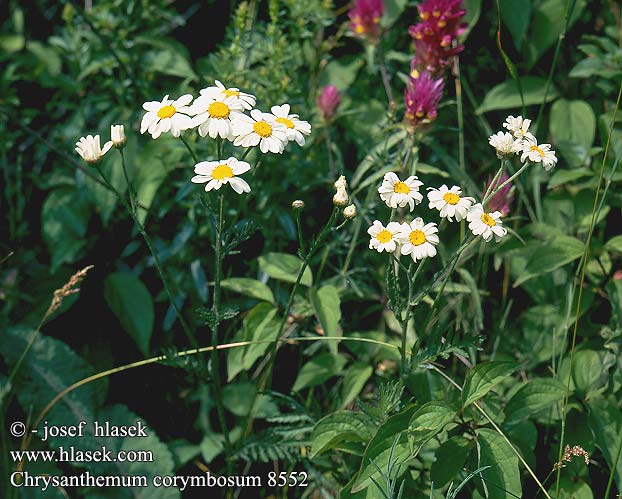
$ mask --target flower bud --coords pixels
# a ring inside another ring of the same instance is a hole
[[[296,210],[302,210],[305,206],[305,205],[304,201],[300,200],[296,200],[292,202],[292,208]]]
[[[327,85],[321,89],[321,91],[317,99],[317,105],[321,112],[324,120],[330,120],[334,115],[341,101],[341,95],[336,86],[332,85]]]
[[[343,216],[348,219],[351,219],[355,217],[357,213],[356,206],[353,204],[349,204],[351,205],[346,206],[343,211]]]
[[[111,140],[114,146],[119,149],[125,146],[127,140],[124,131],[124,125],[111,125]]]
[[[348,205],[349,201],[349,197],[347,191],[345,187],[338,187],[336,193],[333,198],[333,204],[336,206],[344,206]]]
[[[334,182],[334,186],[337,190],[341,188],[346,189],[347,189],[347,183],[346,179],[344,175],[341,175],[338,179],[338,180]]]

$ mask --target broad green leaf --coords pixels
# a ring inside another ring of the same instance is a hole
[[[552,189],[561,185],[567,184],[579,179],[589,177],[593,177],[593,172],[588,168],[574,168],[571,170],[556,170],[550,178],[548,184],[548,188]]]
[[[296,392],[304,388],[320,385],[335,375],[340,374],[346,362],[346,358],[339,354],[335,355],[330,353],[323,353],[313,358],[303,366],[299,372],[293,387],[292,391]]]
[[[482,103],[475,112],[479,114],[494,110],[520,108],[522,103],[516,80],[510,79],[492,88],[486,95]],[[525,105],[531,105],[540,104],[544,98],[546,80],[538,77],[527,76],[521,78],[521,82]],[[552,83],[547,94],[546,103],[553,100],[559,95]]]
[[[267,301],[271,303],[275,302],[273,294],[269,287],[265,284],[257,280],[249,278],[229,278],[221,281],[221,286],[226,289],[261,300]]]
[[[618,235],[613,237],[606,242],[604,247],[609,251],[617,252],[618,253],[622,253],[622,235]]]
[[[384,12],[381,21],[381,25],[384,27],[389,27],[397,20],[404,10],[408,4],[408,0],[384,0]]]
[[[371,439],[375,429],[372,421],[364,414],[360,412],[344,411],[338,411],[323,418],[315,424],[311,437],[311,459],[315,458],[317,455],[330,449],[340,449],[345,442],[349,444],[356,443],[360,444],[362,452],[366,443]]]
[[[522,497],[522,490],[518,465],[518,459],[506,441],[496,432],[490,429],[485,428],[477,429],[477,441],[480,447],[480,457],[477,467],[491,466],[481,472],[488,489],[491,498],[500,499],[512,499],[516,497]],[[481,486],[481,480],[476,480],[480,488]]]
[[[499,0],[499,5],[503,22],[510,32],[515,46],[520,50],[529,26],[531,17],[532,7],[531,0]]]
[[[313,307],[322,327],[325,336],[330,336],[332,337],[340,335],[339,322],[341,318],[340,299],[337,288],[331,285],[325,285],[318,290],[310,289],[310,300]],[[337,344],[331,340],[329,347],[333,354],[337,353]]]
[[[559,499],[593,499],[594,496],[590,487],[586,482],[580,481],[574,481],[568,477],[562,477],[560,480],[559,496],[555,496],[556,492],[556,486],[554,483],[549,489],[549,494],[553,497],[559,497]]]
[[[588,349],[576,352],[573,363],[572,372],[572,379],[575,388],[579,393],[580,396],[585,396],[590,392],[604,386],[608,380],[608,371],[604,367],[604,353]]]
[[[154,307],[152,298],[146,287],[135,275],[128,272],[115,272],[106,278],[104,284],[104,297],[107,303],[125,330],[132,338],[144,355],[148,355],[151,336],[153,331],[154,319]]]
[[[223,403],[226,409],[238,417],[248,417],[254,404],[257,393],[257,387],[249,382],[244,383],[231,383],[226,385],[223,390]],[[278,408],[267,395],[260,395],[257,404],[257,411],[254,416],[259,419],[271,416],[278,413]]]
[[[241,329],[234,338],[233,342],[244,341],[254,341],[275,340],[280,322],[278,319],[274,319],[276,314],[276,309],[271,305],[267,303],[261,303],[252,308],[244,320]],[[255,361],[266,352],[271,345],[269,342],[265,342],[232,349],[227,353],[227,363],[228,381],[230,381],[238,374],[242,371],[251,369]]]
[[[558,235],[555,238],[548,242],[539,246],[533,253],[529,260],[522,274],[514,284],[515,288],[524,282],[534,277],[551,272],[581,257],[584,251],[584,243],[576,238],[568,236]]]
[[[373,368],[368,363],[362,362],[356,362],[349,367],[344,376],[341,393],[342,399],[341,408],[345,407],[353,401],[359,394],[367,381],[373,372]]]
[[[51,255],[51,271],[54,272],[63,262],[73,263],[86,245],[86,233],[90,210],[85,198],[75,189],[59,188],[52,191],[44,201],[41,213],[41,220],[43,236],[45,242]]]
[[[622,455],[618,458],[622,444],[622,414],[617,406],[602,398],[596,398],[588,402],[589,406],[589,412],[588,421],[596,442],[602,453],[609,468],[607,474],[610,472],[616,459],[617,463],[614,473],[615,482],[619,490],[622,489]]]
[[[465,40],[468,35],[479,19],[481,14],[482,0],[464,0],[463,4],[466,11],[463,22],[467,24],[466,30],[461,36],[461,40]]]
[[[455,418],[456,411],[453,407],[446,403],[441,401],[431,401],[420,407],[413,415],[409,424],[409,433],[412,438],[413,443],[418,446],[422,446],[428,440],[433,437]]]
[[[518,365],[514,362],[508,361],[500,361],[498,362],[487,362],[476,365],[469,373],[462,393],[463,405],[465,407],[484,396],[496,385],[501,382],[510,375],[511,375]]]
[[[471,448],[471,444],[469,440],[461,436],[454,436],[443,443],[435,452],[435,459],[430,471],[430,476],[435,488],[441,488],[451,480],[457,478],[458,474],[463,468]]]
[[[506,421],[516,422],[529,417],[563,399],[566,386],[555,378],[535,378],[524,385],[519,389],[509,401],[504,411],[506,415]]]
[[[0,48],[4,53],[19,52],[24,48],[25,44],[25,38],[21,35],[5,34],[0,36]]]
[[[165,47],[161,50],[154,50],[144,53],[142,65],[150,71],[192,80],[198,79],[192,67],[187,56],[172,48]]]
[[[409,424],[417,406],[411,404],[399,413],[387,419],[378,429],[367,445],[355,483],[352,489],[353,494],[362,490],[373,484],[371,477],[373,476],[377,481],[380,477],[379,467],[386,475],[392,448],[397,440],[393,453],[393,461],[400,464],[393,467],[393,474],[391,478],[395,478],[401,475],[406,469],[406,464],[411,455],[411,451],[407,436]]]
[[[218,434],[214,433],[207,433],[203,438],[200,445],[200,451],[205,463],[209,465],[213,459],[217,457],[224,449],[224,439],[223,435]]]
[[[534,5],[532,24],[529,35],[526,40],[525,45],[527,56],[527,63],[529,67],[533,66],[548,49],[557,42],[559,35],[563,33],[565,22],[566,6],[574,4],[574,9],[569,20],[569,28],[576,22],[587,4],[587,0],[567,1],[569,0],[545,0]]]
[[[319,76],[319,83],[321,86],[330,85],[334,85],[342,92],[346,90],[355,80],[359,71],[364,64],[362,58],[352,58],[350,62],[342,59],[340,60],[334,59],[325,66]]]
[[[259,257],[259,268],[269,276],[275,279],[293,283],[295,283],[298,275],[303,264],[302,260],[296,256],[290,254],[280,253],[269,253]],[[307,266],[303,273],[300,283],[305,286],[311,286],[313,281],[311,269]]]
[[[587,102],[579,100],[570,101],[563,99],[559,99],[551,106],[550,117],[550,130],[554,143],[568,142],[574,144],[578,144],[584,147],[587,152],[590,148],[594,140],[596,129],[596,117],[591,107]]]

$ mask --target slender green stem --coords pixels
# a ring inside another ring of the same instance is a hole
[[[136,224],[140,233],[144,240],[154,260],[155,265],[160,277],[170,302],[174,309],[182,327],[190,343],[193,347],[197,348],[198,344],[195,336],[183,317],[172,292],[160,261],[156,251],[152,244],[151,240],[137,214],[127,202],[123,196],[119,192],[109,181],[104,174],[99,165],[95,164],[95,166],[102,179],[110,189],[122,203]],[[122,154],[122,162],[124,162],[124,157]]]
[[[619,441],[615,459],[612,464],[604,497],[609,499],[610,493],[614,479],[615,474],[617,467],[622,451],[622,427],[618,434]]]
[[[180,134],[179,137],[189,152],[193,159],[195,163],[195,164],[199,162],[198,158],[196,154],[182,134]]]
[[[413,307],[410,305],[413,298],[414,288],[414,284],[418,275],[421,270],[426,259],[425,258],[420,261],[413,276],[412,274],[412,270],[416,262],[411,262],[407,270],[408,292],[408,298],[406,305],[405,316],[401,319],[402,333],[402,343],[401,354],[403,375],[408,372],[406,360],[407,354],[407,336],[408,324],[410,320]]]
[[[504,187],[510,183],[515,179],[522,174],[525,169],[531,164],[527,162],[523,164],[519,170],[498,186],[490,193],[485,197],[482,203],[485,206],[488,201],[498,192]]]
[[[254,147],[248,147],[243,154],[241,160],[245,160],[245,159],[251,151],[252,151]]]
[[[457,103],[458,134],[459,144],[459,164],[462,171],[466,170],[465,161],[465,150],[464,125],[462,91],[460,76],[460,69],[458,56],[455,59],[455,87]]]
[[[212,308],[214,316],[214,323],[212,327],[212,332],[211,369],[213,381],[215,403],[219,421],[224,437],[225,450],[227,457],[227,467],[229,474],[231,471],[231,444],[228,427],[226,423],[224,408],[223,404],[219,357],[217,349],[218,345],[218,333],[221,314],[220,307],[223,249],[222,239],[223,219],[224,193],[220,192],[219,209],[214,245],[215,245],[215,267],[214,290]]]
[[[130,200],[130,206],[133,212],[137,213],[136,205],[133,191],[133,187],[129,179],[128,173],[127,171],[124,153],[122,148],[120,148],[119,151],[121,155],[122,161],[122,168],[124,175],[127,187],[129,200]]]
[[[587,264],[591,239],[595,225],[597,208],[601,186],[612,135],[620,102],[622,95],[622,85],[620,85],[615,106],[601,165],[598,183],[594,199],[592,215],[581,264],[581,274],[578,287],[578,294],[571,346],[567,381],[562,410],[562,422],[560,444],[558,455],[558,462],[561,461],[564,446],[566,423],[566,417],[572,376],[572,372],[577,332]],[[559,469],[556,479],[556,496],[558,496],[559,492],[561,474]]]
[[[297,231],[299,246],[299,255],[303,255],[305,251],[305,248],[302,228],[301,223],[301,209],[295,209],[295,215]]]

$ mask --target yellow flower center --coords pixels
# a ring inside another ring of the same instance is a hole
[[[272,127],[266,122],[264,121],[254,122],[253,128],[256,133],[263,138],[271,137],[272,133]]]
[[[539,147],[535,145],[532,145],[530,148],[531,151],[535,151],[539,153],[542,158],[546,157],[545,156],[545,152]]]
[[[418,71],[415,69],[413,69],[410,74],[411,78],[415,79],[419,78],[419,71]],[[412,105],[412,101],[411,99],[410,104],[408,105]]]
[[[457,194],[451,192],[447,192],[443,197],[444,201],[451,205],[455,205],[459,202],[460,198],[461,197]]]
[[[413,245],[417,246],[422,244],[426,242],[426,238],[425,233],[421,230],[417,229],[410,232],[409,236],[409,240]]]
[[[230,108],[225,104],[221,102],[212,102],[208,107],[208,112],[211,118],[224,119],[228,118],[230,113]]]
[[[275,120],[278,122],[285,125],[287,128],[292,129],[294,128],[294,123],[290,120],[287,118],[279,117]]]
[[[240,96],[240,92],[236,90],[228,89],[223,89],[222,92],[226,97],[238,97]]]
[[[406,194],[410,193],[411,189],[408,185],[401,181],[398,182],[394,184],[394,192],[400,194]]]
[[[213,170],[212,175],[212,179],[219,180],[223,180],[227,178],[232,178],[234,175],[232,170],[230,166],[226,164],[220,164]]]
[[[355,32],[358,34],[363,34],[365,31],[365,27],[361,24],[357,24],[355,27]]]
[[[447,24],[445,20],[439,20],[437,24],[439,28],[444,28]]]
[[[496,221],[488,214],[487,213],[483,213],[481,216],[481,219],[483,223],[491,227],[493,227],[496,225]]]
[[[422,13],[421,12],[420,16],[422,20],[427,21],[425,20],[429,19],[429,12],[426,11]]]
[[[376,239],[380,241],[380,242],[384,244],[387,243],[391,240],[393,236],[391,232],[386,229],[383,229],[382,231],[377,234]]]
[[[159,109],[157,113],[158,117],[161,119],[169,118],[173,116],[176,112],[176,108],[171,105],[166,105]]]

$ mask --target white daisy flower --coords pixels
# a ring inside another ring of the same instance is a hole
[[[394,172],[389,172],[384,175],[383,182],[378,190],[381,199],[391,208],[404,207],[409,204],[410,211],[414,211],[414,206],[422,201],[423,197],[418,188],[423,185],[423,182],[419,181],[417,176],[411,176],[402,182]]]
[[[421,217],[415,218],[411,223],[405,223],[401,224],[398,238],[402,245],[400,250],[402,255],[411,255],[414,262],[427,257],[434,257],[437,253],[435,246],[440,242],[437,234],[438,230],[436,223],[431,223],[425,224]]]
[[[105,153],[113,146],[113,142],[109,141],[105,143],[103,149],[100,146],[100,135],[91,136],[93,135],[89,135],[86,137],[81,137],[77,143],[75,150],[82,158],[84,160],[89,163],[96,163],[100,161]]]
[[[236,116],[232,121],[233,134],[235,135],[234,146],[250,147],[259,145],[262,152],[282,153],[287,142],[286,130],[286,126],[277,122],[275,117],[269,113],[263,113],[256,109],[250,112],[251,116],[240,114]]]
[[[242,92],[237,88],[226,88],[219,80],[215,80],[215,86],[213,86],[200,90],[200,94],[217,99],[224,97],[232,97],[238,100],[246,110],[250,110],[255,106],[256,100],[255,96]]]
[[[232,122],[238,115],[242,114],[244,108],[242,103],[238,98],[221,96],[217,98],[211,97],[207,95],[200,95],[189,108],[189,112],[193,116],[193,126],[198,126],[199,135],[202,137],[208,135],[212,138],[219,136],[224,139],[233,140],[234,136],[232,126]]]
[[[306,121],[300,120],[298,114],[289,114],[290,108],[290,104],[284,104],[280,106],[272,106],[271,109],[272,114],[276,117],[276,121],[286,126],[286,136],[289,141],[295,141],[299,146],[303,146],[305,143],[305,139],[303,135],[309,135],[311,132],[311,125]]]
[[[384,251],[389,252],[393,252],[397,249],[398,240],[397,235],[400,230],[400,224],[396,222],[389,222],[385,229],[381,221],[375,220],[372,225],[367,231],[371,238],[369,244],[369,249],[374,249],[380,253]]]
[[[489,144],[496,149],[497,155],[499,157],[511,155],[520,151],[522,146],[522,139],[515,139],[511,133],[499,131],[489,137]]]
[[[476,203],[468,210],[467,219],[469,222],[469,228],[475,236],[481,235],[486,242],[490,241],[494,237],[496,241],[498,241],[507,234],[507,229],[503,225],[501,218],[501,212],[497,211],[490,213],[486,213],[481,203]]]
[[[111,140],[114,146],[118,148],[123,148],[127,140],[124,131],[124,127],[121,123],[120,125],[111,125]]]
[[[439,210],[441,217],[453,221],[454,216],[458,222],[465,218],[470,208],[475,201],[473,197],[463,197],[460,186],[453,185],[450,190],[444,183],[439,189],[429,187],[427,195],[429,202],[429,208]]]
[[[527,159],[532,162],[540,163],[541,162],[547,172],[557,164],[557,158],[555,152],[551,148],[550,144],[538,144],[535,138],[523,141],[522,148],[521,162],[523,162]]]
[[[191,94],[186,94],[175,100],[170,100],[168,94],[163,98],[161,102],[156,101],[144,102],[143,107],[147,112],[143,117],[141,123],[141,134],[147,131],[151,134],[153,139],[157,139],[161,134],[170,131],[174,137],[179,137],[181,131],[193,127],[192,118],[188,116],[189,110],[188,106],[193,98]]]
[[[205,190],[207,192],[213,189],[218,190],[223,184],[230,184],[234,191],[239,194],[246,192],[250,192],[251,188],[247,182],[238,176],[250,170],[249,163],[235,159],[233,156],[225,160],[215,161],[204,161],[196,164],[194,170],[196,174],[191,180],[194,183],[206,183]]]
[[[529,139],[534,137],[529,131],[531,120],[524,118],[520,115],[516,118],[510,115],[503,124],[503,127],[509,130],[513,134],[515,138],[520,139]]]

